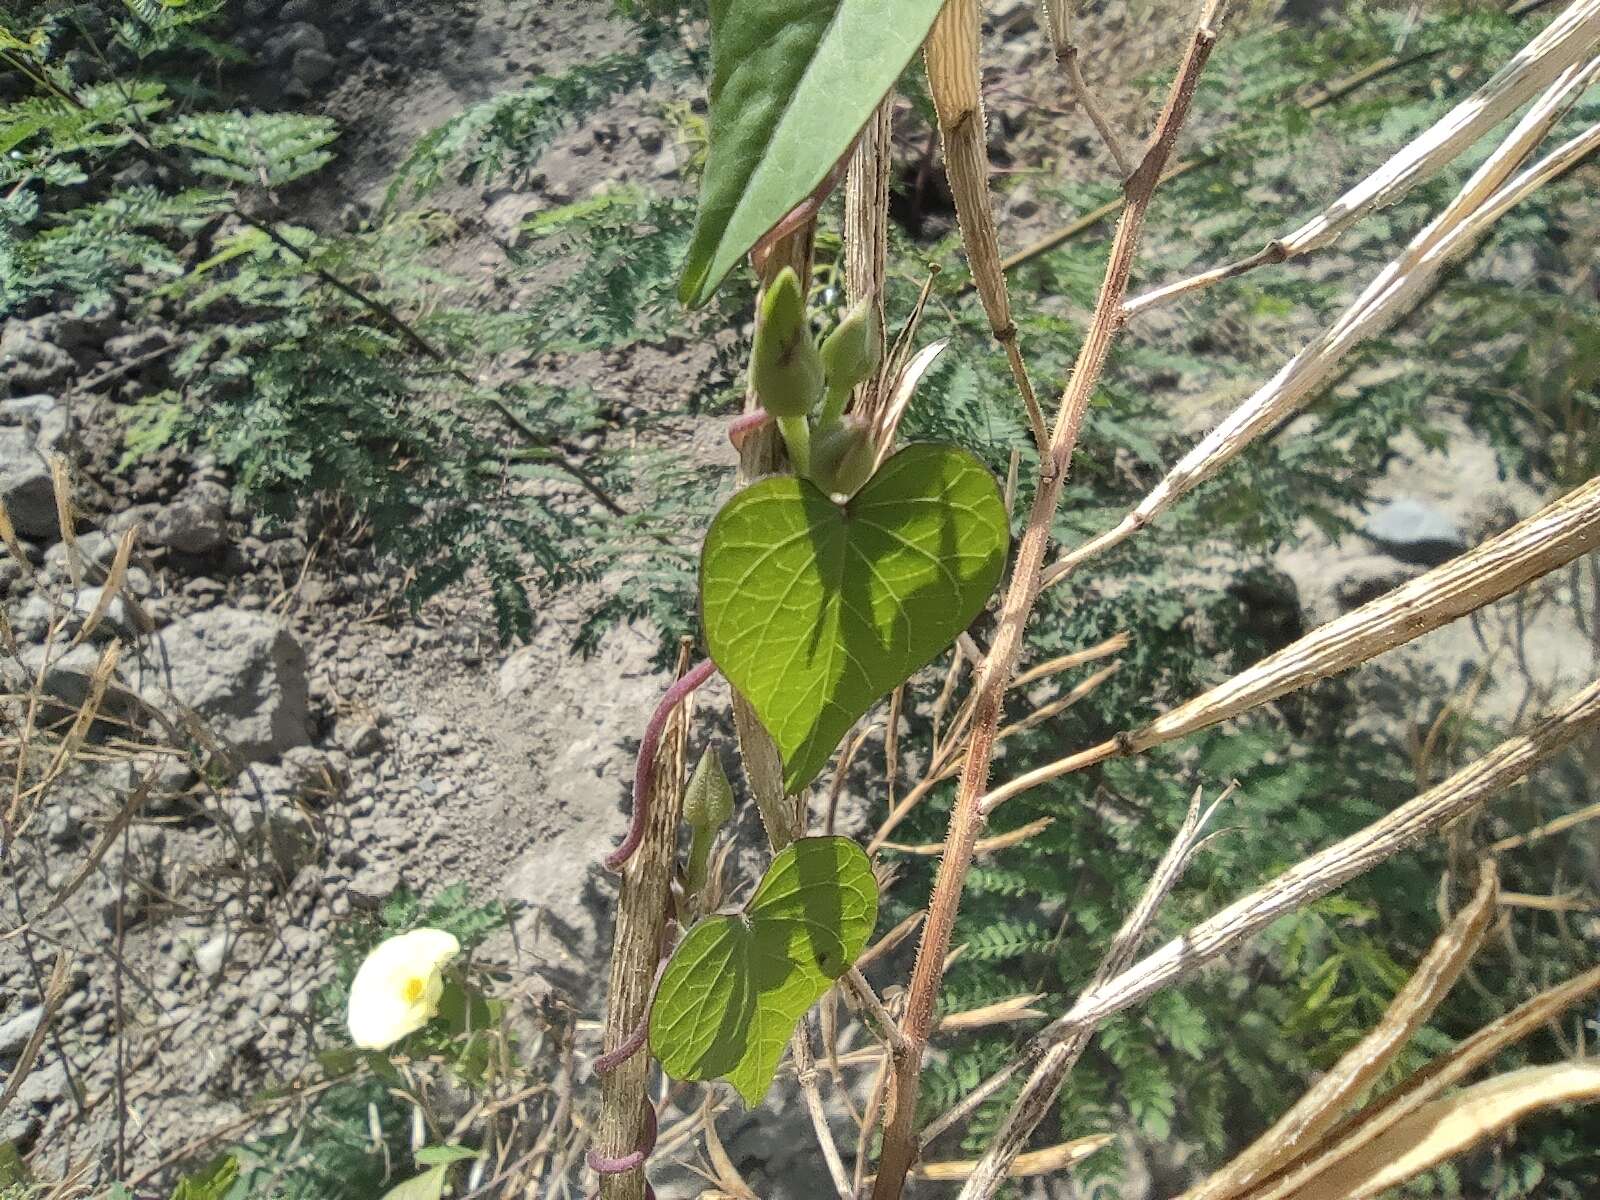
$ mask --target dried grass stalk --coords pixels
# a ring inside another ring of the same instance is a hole
[[[1232,1200],[1318,1142],[1377,1080],[1430,1017],[1480,947],[1496,911],[1498,879],[1491,861],[1482,872],[1475,897],[1437,938],[1432,948],[1389,1006],[1379,1024],[1322,1077],[1268,1131],[1205,1182],[1185,1192],[1181,1200]]]
[[[1127,737],[1128,749],[1142,750],[1223,721],[1315,681],[1337,674],[1484,606],[1600,547],[1600,477],[1596,477],[1526,520],[1455,559],[1340,617],[1208,692],[1184,704]]]
[[[1086,1023],[1097,1023],[1142,1000],[1234,948],[1282,916],[1313,902],[1502,793],[1545,761],[1600,726],[1600,681],[1571,696],[1557,711],[1524,734],[1504,740],[1496,749],[1362,830],[1307,859],[1153,953],[1121,975],[1085,992],[1051,1031],[1054,1037]]]
[[[1185,494],[1220,471],[1258,437],[1290,417],[1326,383],[1356,346],[1389,328],[1426,296],[1445,269],[1472,249],[1503,214],[1600,148],[1600,124],[1585,130],[1513,178],[1507,178],[1600,71],[1600,60],[1558,74],[1558,79],[1439,216],[1427,225],[1323,334],[1307,346],[1193,448],[1119,524],[1061,558],[1043,573],[1045,587],[1061,581],[1092,557],[1121,543],[1170,509]]]
[[[1600,0],[1576,0],[1471,96],[1390,159],[1387,163],[1312,219],[1278,241],[1287,257],[1297,256],[1331,243],[1349,226],[1376,209],[1395,204],[1415,186],[1431,178],[1573,64],[1593,53],[1600,44]]]
[[[1309,904],[1504,792],[1539,765],[1600,725],[1600,684],[1599,680],[1569,698],[1560,709],[1525,734],[1503,741],[1495,750],[1359,832],[1310,857],[1120,973],[1085,990],[1067,1013],[1038,1035],[1028,1054],[1038,1057],[1029,1078],[985,1160],[988,1181],[997,1185],[998,1171],[1015,1155],[1047,1112],[1088,1037],[1104,1021],[1232,951],[1278,919]],[[968,1185],[960,1200],[974,1200],[993,1193]],[[1002,1080],[1016,1065],[992,1077]]]
[[[1522,522],[1471,551],[1322,626],[1277,653],[1143,727],[1040,767],[992,790],[981,803],[986,815],[1021,793],[1121,754],[1139,752],[1229,719],[1318,680],[1342,672],[1480,608],[1600,546],[1600,477],[1595,478]]]
[[[1596,968],[1545,991],[1485,1027],[1341,1124],[1324,1140],[1326,1145],[1337,1145],[1341,1154],[1355,1153],[1494,1060],[1507,1049],[1549,1024],[1564,1012],[1600,993],[1600,968]],[[1292,1169],[1283,1171],[1251,1194],[1250,1200],[1292,1200],[1300,1186],[1313,1178],[1329,1163],[1326,1156],[1308,1157]]]
[[[1054,1173],[1070,1168],[1111,1143],[1115,1138],[1109,1134],[1097,1134],[1076,1139],[1016,1156],[1008,1171],[1009,1178],[1016,1178]],[[969,1179],[979,1165],[979,1160],[960,1160],[919,1164],[911,1170],[910,1177],[929,1180],[956,1181]]]
[[[1558,1105],[1600,1101],[1600,1063],[1592,1060],[1526,1068],[1503,1074],[1425,1106],[1355,1154],[1345,1156],[1293,1193],[1297,1200],[1369,1200],[1493,1136],[1532,1113]]]
[[[929,89],[937,112],[947,174],[955,201],[966,256],[994,336],[1004,348],[1036,442],[1043,454],[1049,440],[1043,416],[1021,355],[998,243],[998,234],[990,197],[985,115],[980,92],[980,11],[978,0],[947,0],[926,41],[925,60]]]

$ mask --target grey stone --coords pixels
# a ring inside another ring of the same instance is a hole
[[[76,367],[73,357],[59,346],[44,338],[35,322],[12,322],[0,338],[0,373],[15,394],[27,394],[57,387],[71,377]]]
[[[29,1037],[31,1037],[43,1014],[43,1007],[35,1006],[25,1009],[0,1023],[0,1058],[15,1059],[21,1052]]]
[[[101,649],[83,643],[62,654],[60,645],[35,645],[22,647],[19,657],[24,667],[33,678],[43,671],[42,685],[44,692],[65,706],[76,709],[89,697],[91,679],[101,659]],[[113,680],[108,686],[100,706],[100,713],[110,715],[125,712],[132,697]]]
[[[101,531],[90,531],[76,537],[79,561],[86,568],[90,568],[90,579],[99,577],[92,571],[92,567],[109,568],[115,556],[117,542]],[[45,571],[55,579],[69,579],[70,571],[68,548],[64,542],[53,545],[45,552]]]
[[[194,962],[200,973],[208,978],[213,979],[220,975],[226,962],[230,941],[229,935],[225,932],[215,935],[194,949]]]
[[[1366,536],[1399,561],[1425,566],[1436,566],[1467,550],[1467,543],[1455,520],[1430,504],[1410,498],[1401,497],[1390,501],[1369,517],[1363,529]]]
[[[309,87],[319,84],[333,75],[337,65],[336,60],[325,51],[312,47],[306,47],[295,53],[290,69],[290,74],[296,80]]]
[[[210,553],[224,546],[228,539],[227,521],[229,498],[227,488],[207,481],[190,485],[169,505],[158,510],[151,518],[148,530],[149,541],[180,553],[196,555]]]
[[[43,642],[52,620],[52,607],[44,596],[36,594],[27,598],[9,615],[15,637],[23,644]]]
[[[375,753],[383,746],[383,736],[377,726],[370,721],[359,719],[345,719],[338,722],[335,728],[335,739],[340,748],[353,758],[362,758]]]
[[[33,395],[0,403],[0,494],[18,532],[27,537],[54,539],[60,535],[54,493],[47,458],[58,449],[67,432],[67,410],[50,395]]]
[[[157,639],[154,678],[144,692],[150,703],[161,706],[169,690],[179,702],[196,711],[217,735],[248,763],[266,760],[309,742],[309,699],[305,653],[295,636],[268,618],[224,606],[198,614],[169,626]]]
[[[274,62],[286,62],[307,48],[327,53],[326,38],[318,28],[308,22],[300,21],[289,25],[268,41],[264,50],[265,57]]]
[[[119,365],[124,365],[130,360],[142,358],[164,349],[171,344],[171,339],[165,331],[157,328],[148,328],[110,338],[104,343],[103,354]]]

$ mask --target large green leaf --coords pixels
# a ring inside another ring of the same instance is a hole
[[[792,477],[770,478],[742,491],[718,513],[707,535],[701,566],[702,614],[710,653],[726,677],[750,702],[783,755],[786,789],[796,793],[816,776],[851,725],[882,697],[935,657],[976,617],[999,580],[1009,544],[1008,518],[994,477],[974,456],[953,447],[918,443],[899,452],[843,507],[807,481]]]
[[[710,88],[710,146],[697,223],[680,285],[680,299],[691,306],[705,302],[741,257],[817,187],[846,150],[923,41],[944,0],[710,0],[712,76]]]
[[[711,916],[697,923],[678,946],[662,977],[650,1018],[650,1046],[669,1076],[687,1080],[728,1079],[750,1107],[762,1101],[797,1022],[860,955],[876,923],[878,894],[868,857],[854,841],[836,836],[797,840],[776,857],[742,914]]]

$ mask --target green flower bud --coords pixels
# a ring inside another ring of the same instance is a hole
[[[702,755],[687,786],[684,799],[683,818],[689,825],[698,829],[717,830],[731,819],[734,806],[734,794],[715,746],[710,746]]]
[[[821,344],[820,353],[829,392],[850,389],[870,377],[877,369],[883,353],[882,334],[874,307],[869,299],[863,299],[853,306]]]
[[[823,389],[823,367],[807,321],[804,297],[795,270],[786,267],[770,285],[764,295],[751,358],[750,378],[763,407],[777,417],[803,417],[811,411]]]
[[[865,484],[874,472],[876,450],[869,423],[852,413],[830,428],[818,431],[813,441],[811,467],[811,479],[827,494],[851,496]]]

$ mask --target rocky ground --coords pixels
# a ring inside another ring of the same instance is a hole
[[[309,997],[328,970],[332,932],[353,911],[373,909],[401,883],[424,894],[455,881],[518,904],[516,926],[489,954],[565,993],[584,1018],[598,1018],[613,883],[597,862],[622,833],[633,739],[663,685],[653,630],[623,627],[586,660],[568,653],[583,594],[544,608],[531,642],[508,653],[495,640],[484,597],[462,588],[405,617],[393,580],[299,527],[269,529],[235,506],[224,474],[171,452],[116,473],[118,429],[105,411],[85,401],[91,379],[119,371],[135,386],[173,331],[126,325],[110,310],[88,319],[51,315],[6,323],[0,356],[0,487],[30,565],[0,560],[0,587],[19,655],[2,663],[7,691],[27,692],[32,676],[66,706],[82,700],[103,647],[119,632],[136,647],[122,669],[127,690],[165,713],[198,715],[177,739],[214,737],[238,770],[199,779],[176,757],[111,746],[52,793],[6,867],[10,895],[31,922],[0,944],[0,1066],[12,1067],[39,1021],[40,982],[61,947],[70,952],[66,998],[42,1059],[0,1124],[0,1140],[46,1146],[56,1162],[103,1161],[119,1137],[133,1177],[240,1117],[242,1101],[306,1060]],[[603,0],[544,6],[487,0],[448,7],[244,0],[245,42],[264,66],[247,84],[326,110],[354,131],[339,163],[305,200],[310,214],[332,222],[372,204],[414,137],[522,76],[603,52],[619,33]],[[1537,491],[1501,480],[1488,447],[1463,427],[1444,453],[1416,445],[1390,463],[1362,536],[1336,545],[1312,540],[1279,556],[1298,618],[1308,624],[1349,608],[1539,506]],[[672,186],[680,164],[655,98],[614,104],[561,139],[539,177],[518,190],[444,197],[473,219],[450,253],[492,300],[500,234],[526,214],[625,178]],[[1537,623],[1515,606],[1418,644],[1407,660],[1460,685],[1500,646],[1517,668],[1497,673],[1482,702],[1487,715],[1508,718],[1593,673],[1585,614],[1556,596]],[[1034,111],[1024,80],[1044,52],[1024,3],[994,15],[1016,96],[997,96],[998,124],[1018,131]],[[1138,22],[1113,3],[1093,31],[1110,53],[1148,64],[1172,47],[1173,19]],[[758,1180],[792,1175],[814,1156],[773,1140],[772,1123],[725,1130],[731,1155]],[[142,529],[127,583],[139,611],[118,602],[90,638],[68,645],[100,598],[92,583],[111,563],[120,533]],[[61,539],[46,455],[60,450],[79,464],[77,562]],[[1016,240],[1048,222],[1023,187],[1009,193]],[[115,819],[145,774],[156,783],[124,833]],[[620,388],[640,364],[609,363],[597,385]],[[1135,92],[1106,101],[1134,124]],[[112,691],[110,708],[134,714],[135,696]],[[1072,143],[1091,166],[1099,144],[1085,135]],[[74,871],[93,854],[104,856],[78,887]],[[53,912],[51,896],[77,887]]]

